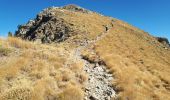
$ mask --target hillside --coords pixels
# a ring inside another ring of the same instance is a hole
[[[0,100],[170,100],[170,50],[168,40],[161,38],[156,38],[145,32],[139,29],[134,27],[127,23],[120,20],[102,15],[88,10],[75,5],[69,5],[62,7],[53,7],[45,9],[37,15],[35,19],[29,21],[24,25],[20,25],[17,30],[14,37],[10,37],[7,39],[0,39],[0,45]]]

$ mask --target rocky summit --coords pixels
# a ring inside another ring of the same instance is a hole
[[[15,35],[18,37],[23,37],[21,38],[35,41],[37,40],[42,42],[43,43],[60,42],[65,40],[69,37],[73,35],[74,35],[75,31],[71,26],[74,26],[70,23],[69,23],[62,18],[60,17],[65,15],[63,14],[65,13],[61,13],[67,10],[75,12],[85,13],[89,13],[92,11],[85,10],[85,9],[75,5],[67,5],[69,6],[59,7],[53,7],[45,9],[40,13],[37,16],[34,20],[30,20],[27,24],[18,26],[18,30]]]
[[[6,39],[0,39],[0,100],[170,100],[170,54],[169,41],[165,38],[159,37],[155,37],[146,32],[123,21],[97,13],[75,5],[67,5],[63,7],[52,7],[42,10],[34,19],[30,20],[25,24],[19,25],[14,37],[9,37]]]

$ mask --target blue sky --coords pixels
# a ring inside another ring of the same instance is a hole
[[[170,0],[0,0],[0,36],[6,36],[8,31],[10,31],[14,32],[17,28],[18,25],[21,24],[25,23],[29,20],[35,18],[36,14],[40,12],[43,9],[52,6],[61,6],[69,4],[76,4],[83,7],[103,14],[109,16],[120,19],[129,23],[155,36],[161,36],[166,37],[170,39]]]

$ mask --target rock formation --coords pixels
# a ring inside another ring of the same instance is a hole
[[[27,24],[23,25],[20,25],[18,28],[18,30],[15,35],[24,39],[31,40],[36,41],[34,40],[39,40],[43,43],[58,42],[64,41],[66,39],[72,34],[72,30],[70,29],[69,24],[66,23],[63,19],[55,17],[55,12],[52,12],[57,8],[50,8],[46,9],[39,14],[37,15],[36,19],[32,20],[30,20]]]
[[[167,38],[161,37],[156,37],[157,40],[164,45],[168,47],[170,47],[170,44]]]

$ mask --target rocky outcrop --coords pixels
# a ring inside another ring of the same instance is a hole
[[[34,20],[30,20],[27,24],[18,26],[18,29],[15,34],[16,37],[21,37],[23,39],[35,41],[41,41],[42,43],[59,42],[66,40],[69,36],[73,34],[73,32],[70,27],[68,23],[66,23],[63,19],[56,16],[55,8],[56,9],[58,8],[53,7],[52,8],[48,8],[44,10],[40,13],[37,16]]]
[[[168,46],[169,48],[170,46],[170,44],[167,38],[161,37],[156,37],[157,40],[164,45]]]
[[[87,37],[93,38],[104,31],[107,31],[110,27],[112,23],[113,22],[111,18],[102,16],[96,13],[85,9],[75,5],[66,5],[68,6],[60,7],[52,7],[45,9],[41,12],[39,13],[35,19],[29,21],[24,25],[20,25],[19,24],[18,29],[15,34],[16,37],[21,37],[22,39],[34,41],[39,41],[43,43],[60,42],[67,40],[69,37],[74,36],[77,34],[81,34],[85,40],[85,37],[86,39],[88,34],[89,36]]]

